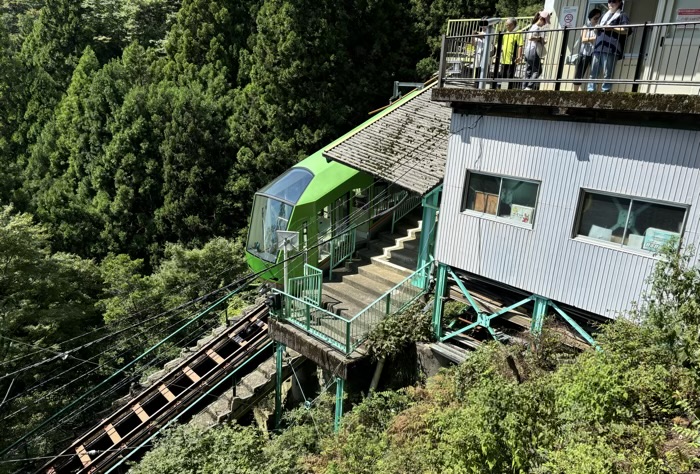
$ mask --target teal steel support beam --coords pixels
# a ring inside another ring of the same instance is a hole
[[[532,300],[532,296],[500,310],[496,313],[491,314],[481,313],[477,313],[477,321],[450,333],[439,339],[443,341],[470,330],[478,326],[486,328],[492,336],[496,339],[495,331],[490,327],[490,321],[507,313],[527,303]]]
[[[534,306],[531,321],[531,333],[536,336],[540,336],[544,322],[547,312],[547,308],[550,303],[548,299],[535,295],[533,295]]]
[[[344,386],[345,380],[340,377],[335,377],[336,385],[335,413],[334,424],[334,431],[337,432],[339,431],[341,421],[343,413],[343,408]]]
[[[467,299],[469,303],[474,309],[480,317],[484,313],[478,303],[474,299],[464,285],[459,277],[450,269],[449,270],[450,274],[455,281],[462,292]]]
[[[446,287],[448,266],[438,262],[436,287],[435,292],[435,299],[433,307],[433,316],[432,325],[433,333],[436,339],[440,341],[441,335],[441,324],[444,302],[444,296]]]
[[[286,346],[280,343],[276,343],[276,366],[275,389],[275,427],[278,429],[281,423],[282,411],[282,394],[283,372],[283,358]]]
[[[562,316],[566,322],[576,330],[578,334],[582,337],[590,344],[598,350],[601,350],[600,347],[592,337],[566,313],[558,307],[555,303],[550,301],[549,304],[556,312]]]
[[[437,224],[437,214],[439,202],[439,197],[442,186],[439,186],[423,197],[422,202],[423,211],[422,218],[422,228],[420,236],[417,269],[425,267],[431,260],[434,252]],[[429,269],[422,271],[420,277],[413,283],[427,291],[429,277]]]

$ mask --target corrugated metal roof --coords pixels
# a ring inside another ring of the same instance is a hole
[[[360,128],[342,141],[334,144],[323,152],[325,157],[370,174],[422,195],[431,190],[441,183],[444,177],[451,111],[449,105],[430,101],[432,87],[428,87],[405,101],[396,108],[367,126]]]

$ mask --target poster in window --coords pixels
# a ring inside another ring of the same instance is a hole
[[[658,252],[668,243],[674,240],[678,240],[681,235],[677,233],[651,227],[646,230],[642,247],[645,250],[654,252]]]
[[[511,211],[510,218],[518,222],[529,224],[532,222],[532,218],[534,211],[533,207],[524,206],[513,204],[511,207]]]

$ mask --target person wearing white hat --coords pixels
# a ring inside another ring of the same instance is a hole
[[[539,90],[539,82],[532,82],[540,77],[542,69],[542,58],[546,52],[545,44],[546,44],[544,29],[550,22],[550,13],[546,11],[541,11],[536,16],[525,37],[525,41],[523,53],[526,63],[526,67],[525,80],[526,78],[525,90]]]

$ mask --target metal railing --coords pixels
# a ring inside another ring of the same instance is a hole
[[[341,316],[324,309],[310,301],[279,290],[273,290],[284,296],[285,320],[346,354],[350,354],[364,341],[372,330],[386,317],[400,312],[427,292],[427,284],[419,287],[412,284],[413,280],[417,278],[431,266],[431,261],[399,283],[356,315],[352,317]]]
[[[420,195],[413,193],[408,194],[398,206],[397,206],[392,215],[392,220],[391,231],[393,235],[395,228],[395,224],[404,217],[421,204],[422,197]]]
[[[625,35],[619,34],[619,49],[601,41],[590,60],[581,55],[580,39],[586,28],[543,29],[544,48],[540,50],[540,75],[535,74],[538,64],[534,55],[522,54],[521,46],[529,42],[526,32],[503,32],[491,27],[485,32],[443,37],[439,75],[440,87],[505,88],[513,89],[575,90],[578,85],[583,90],[611,90],[617,92],[632,92],[666,94],[700,94],[700,22],[680,23],[649,23],[624,26]],[[606,53],[615,58],[612,76],[608,80],[603,77],[602,58]],[[577,77],[578,62],[590,64],[584,72]],[[602,39],[603,30],[597,29],[598,38]],[[592,69],[598,67],[598,75],[592,75]],[[511,47],[514,41],[518,47]]]
[[[356,227],[352,227],[351,229],[334,237],[330,242],[330,255],[329,278],[331,281],[333,269],[349,258],[354,254],[356,247]]]
[[[455,20],[448,20],[446,36],[450,37],[459,36],[467,36],[477,34],[481,27],[482,19],[457,19]],[[532,18],[530,17],[516,17],[515,19],[517,23],[516,30],[519,31],[530,26]],[[496,32],[505,31],[505,25],[507,18],[502,18],[496,26]]]
[[[304,276],[289,278],[287,291],[292,295],[304,301],[307,301],[319,306],[321,305],[322,286],[323,274],[322,270],[304,263]]]
[[[374,183],[370,189],[370,199],[373,204],[371,210],[371,217],[374,218],[385,214],[404,200],[408,195],[408,191],[398,188],[394,189],[390,189],[390,185],[383,183]]]

